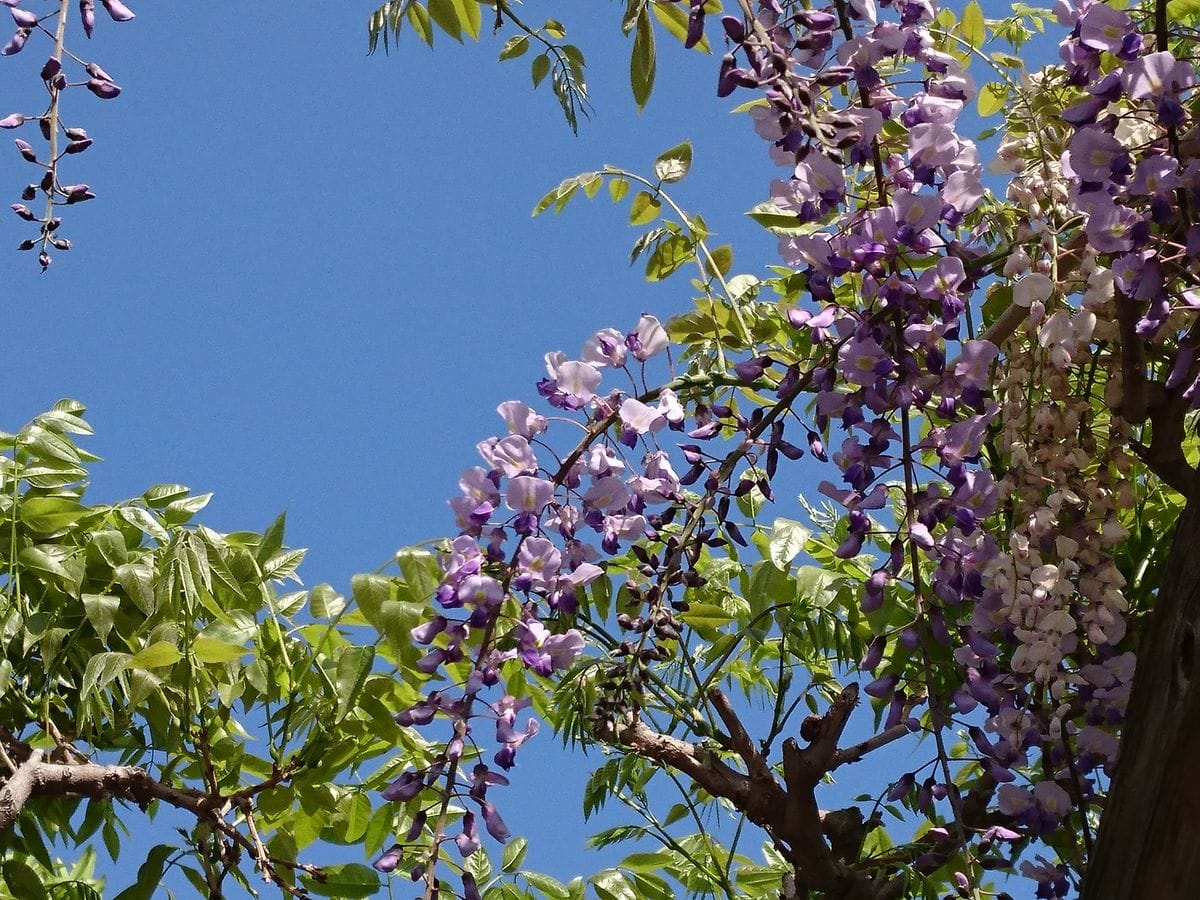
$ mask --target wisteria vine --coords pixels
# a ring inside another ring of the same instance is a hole
[[[955,884],[967,892],[986,870],[1016,865],[1002,845],[1049,841],[1055,855],[1019,863],[1043,897],[1063,897],[1086,863],[1094,814],[1115,757],[1135,662],[1126,642],[1125,580],[1111,554],[1125,535],[1117,513],[1132,503],[1128,473],[1139,460],[1176,487],[1181,415],[1198,404],[1191,267],[1200,245],[1189,211],[1200,202],[1200,161],[1182,154],[1195,66],[1172,55],[1163,14],[1059,2],[1063,64],[1015,86],[1018,104],[991,171],[1011,174],[1009,200],[1033,214],[1009,228],[988,203],[979,149],[957,127],[977,89],[931,1],[844,0],[813,10],[766,0],[720,21],[730,49],[722,61],[717,94],[758,93],[749,115],[788,176],[772,184],[773,208],[794,220],[779,246],[811,302],[787,309],[788,345],[750,348],[751,357],[723,372],[703,353],[661,390],[638,390],[645,364],[668,346],[662,326],[648,315],[627,335],[608,328],[591,337],[576,360],[552,353],[538,391],[553,408],[578,414],[585,439],[554,467],[541,464],[533,451],[551,421],[517,400],[499,407],[510,434],[479,445],[485,464],[464,474],[454,506],[462,533],[443,558],[442,611],[415,631],[429,675],[446,666],[449,684],[398,717],[408,725],[449,718],[455,737],[426,771],[405,773],[384,795],[420,805],[409,835],[377,864],[385,871],[415,857],[411,874],[437,895],[436,865],[452,797],[470,797],[493,838],[508,834],[487,794],[537,727],[516,723],[524,702],[503,694],[510,663],[549,677],[567,670],[587,647],[574,619],[586,586],[605,575],[606,561],[631,551],[641,565],[622,590],[637,613],[618,616],[629,637],[610,648],[590,726],[594,735],[664,761],[635,731],[654,662],[676,652],[689,591],[704,584],[694,564],[710,547],[747,543],[729,507],[751,489],[769,500],[779,456],[797,460],[807,447],[821,460],[835,427],[843,436],[831,456],[842,482],[822,481],[819,492],[845,509],[837,557],[877,560],[861,591],[860,612],[880,626],[859,666],[874,675],[865,692],[888,706],[882,736],[925,730],[938,746],[932,769],[899,777],[886,796],[926,815],[947,846],[927,845],[904,862],[927,872],[956,857]],[[496,721],[495,767],[478,761],[468,777],[457,768],[472,718]],[[975,748],[973,781],[955,777],[945,735],[961,728]],[[465,856],[479,847],[475,813],[467,812],[453,841]],[[688,42],[704,34],[705,4],[690,4]],[[1050,839],[1073,817],[1086,848]],[[624,372],[633,386],[600,394],[601,374]],[[742,414],[729,399],[748,385],[761,404]],[[977,326],[985,297],[1005,301],[1002,312]],[[659,440],[663,428],[687,433],[671,452]],[[872,616],[884,609],[908,611],[902,626]],[[805,440],[789,442],[784,425],[795,420]],[[463,896],[479,896],[470,872],[463,872]],[[710,453],[703,444],[719,436],[734,443]],[[1143,423],[1154,417],[1151,444],[1139,442]],[[736,734],[736,715],[712,710]],[[1177,401],[1158,396],[1183,385]]]
[[[68,251],[72,243],[59,232],[61,221],[60,208],[94,199],[96,195],[86,183],[65,184],[60,175],[60,166],[66,158],[84,153],[94,142],[84,128],[66,125],[62,113],[62,97],[70,88],[84,88],[102,100],[117,98],[122,89],[98,63],[83,59],[68,48],[66,41],[71,0],[54,0],[51,11],[43,15],[21,6],[22,0],[0,0],[10,11],[17,30],[0,51],[0,55],[11,56],[25,51],[30,38],[39,33],[51,41],[50,54],[39,73],[48,96],[48,105],[42,113],[11,113],[0,119],[0,128],[18,130],[35,123],[45,150],[39,150],[28,140],[18,137],[14,142],[17,150],[25,161],[38,169],[40,174],[21,191],[21,202],[12,204],[11,209],[20,219],[38,226],[38,236],[24,239],[19,246],[20,251],[37,250],[39,264],[44,273],[52,262],[51,250]],[[86,37],[90,39],[96,24],[94,0],[78,0],[79,21]],[[101,0],[101,4],[113,22],[128,22],[135,14],[120,0]],[[79,81],[71,81],[67,67],[76,64],[82,71]],[[41,212],[30,207],[40,197],[45,201]]]

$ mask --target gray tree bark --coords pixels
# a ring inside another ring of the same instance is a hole
[[[1082,890],[1081,900],[1130,900],[1137,897],[1158,900],[1193,900],[1200,895],[1200,778],[1195,770],[1200,763],[1200,668],[1197,664],[1197,636],[1200,631],[1200,499],[1194,491],[1179,521],[1162,584],[1138,648],[1136,673],[1122,736],[1121,748],[1100,830]]]

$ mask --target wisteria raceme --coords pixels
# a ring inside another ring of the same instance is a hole
[[[644,666],[671,652],[686,591],[704,581],[691,567],[705,548],[747,542],[729,510],[751,490],[770,500],[777,460],[803,455],[784,435],[783,416],[809,397],[805,441],[814,458],[837,465],[842,485],[824,480],[818,491],[846,509],[836,557],[873,560],[858,605],[877,631],[859,667],[874,677],[864,691],[887,705],[885,729],[927,730],[938,748],[923,781],[907,772],[885,794],[928,816],[951,850],[928,850],[914,859],[916,870],[932,871],[956,853],[967,868],[953,876],[961,893],[990,868],[1015,868],[1038,882],[1038,897],[1063,897],[1084,860],[1067,855],[1014,865],[996,842],[1049,840],[1069,816],[1086,826],[1113,764],[1134,665],[1126,638],[1124,579],[1111,554],[1125,536],[1117,514],[1131,503],[1130,469],[1142,448],[1132,436],[1149,415],[1146,386],[1158,371],[1129,364],[1129,343],[1157,343],[1174,355],[1161,382],[1200,408],[1192,309],[1200,304],[1193,277],[1181,277],[1200,250],[1200,232],[1187,217],[1200,201],[1200,162],[1189,155],[1194,63],[1177,58],[1129,14],[1098,3],[1058,4],[1064,68],[1030,76],[1017,90],[1030,122],[1005,136],[990,169],[1013,175],[1007,193],[1029,213],[1011,232],[996,232],[980,211],[986,194],[979,150],[956,129],[977,87],[939,29],[935,3],[856,0],[810,9],[764,0],[720,22],[730,48],[720,64],[718,95],[749,89],[763,96],[749,113],[773,160],[791,172],[771,185],[773,208],[802,227],[783,234],[779,250],[816,308],[788,308],[784,319],[813,351],[799,359],[781,347],[759,348],[720,376],[774,393],[773,405],[739,412],[707,388],[688,393],[686,376],[656,391],[601,390],[603,379],[660,354],[669,343],[661,323],[648,315],[628,334],[605,328],[588,339],[577,359],[550,353],[538,392],[552,408],[580,416],[584,441],[552,466],[539,460],[550,418],[515,400],[498,409],[509,431],[478,446],[485,465],[464,472],[453,507],[463,534],[445,552],[438,614],[412,634],[431,648],[418,667],[452,682],[397,717],[405,724],[448,718],[455,736],[427,771],[406,773],[388,792],[406,802],[431,791],[410,841],[432,837],[434,854],[417,862],[412,876],[431,878],[449,797],[468,791],[494,838],[508,833],[484,793],[505,777],[480,762],[469,780],[457,767],[473,718],[495,719],[498,768],[509,769],[537,723],[517,720],[524,703],[504,693],[504,671],[517,664],[545,677],[564,672],[586,648],[582,632],[561,628],[579,609],[583,591],[618,554],[632,553],[643,567],[624,587],[645,613],[617,617],[632,638],[612,649],[592,722],[599,736],[613,722],[637,723]],[[1006,824],[977,829],[964,819],[963,773]],[[955,775],[944,733],[965,732],[976,752]],[[666,430],[685,431],[681,472],[655,438]],[[1008,308],[975,334],[984,295],[1008,297]],[[695,44],[704,24],[704,4],[690,4],[687,42]],[[454,842],[465,855],[479,847],[472,816]],[[718,435],[742,437],[728,456],[701,447]],[[982,456],[1005,460],[999,482]],[[395,868],[395,847],[376,866]],[[734,477],[735,460],[757,462]],[[1110,412],[1096,418],[1098,395]]]
[[[40,114],[12,113],[0,119],[0,128],[16,130],[36,121],[46,152],[39,152],[27,141],[19,138],[14,142],[23,159],[37,169],[37,176],[23,190],[20,203],[12,204],[12,210],[20,219],[39,225],[39,236],[21,241],[20,250],[39,250],[38,261],[44,273],[52,262],[52,250],[67,251],[72,243],[59,233],[61,222],[59,207],[94,199],[95,195],[86,184],[64,184],[60,177],[60,165],[65,157],[84,153],[93,143],[84,128],[66,126],[62,116],[62,98],[69,88],[84,87],[97,98],[107,100],[116,98],[122,90],[110,75],[95,62],[84,63],[66,45],[70,2],[59,0],[49,14],[42,16],[18,5],[19,0],[5,1],[18,30],[0,51],[0,55],[9,56],[22,52],[35,32],[40,32],[51,41],[51,54],[41,69],[40,76],[48,96],[48,107]],[[128,22],[135,14],[119,0],[102,0],[102,4],[114,22]],[[79,13],[82,26],[87,37],[92,37],[95,21],[94,0],[79,0]],[[64,70],[64,59],[68,65],[79,63],[86,80],[71,82]],[[40,197],[45,200],[44,211],[38,215],[26,204]]]

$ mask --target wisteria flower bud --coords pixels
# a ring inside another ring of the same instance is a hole
[[[27,221],[34,221],[34,215],[28,208],[22,204],[12,204],[11,208],[16,215]]]
[[[87,82],[86,87],[96,96],[101,99],[114,99],[120,94],[121,88],[113,82],[98,78],[92,78]]]
[[[11,129],[19,127],[24,124],[25,118],[22,114],[14,113],[0,119],[0,128]]]
[[[61,61],[55,57],[50,57],[44,64],[41,71],[40,76],[44,81],[49,81],[61,73],[62,68]]]
[[[67,128],[63,130],[68,139],[74,141],[87,139],[88,137],[86,130],[79,128]]]
[[[92,35],[95,23],[94,4],[94,0],[80,0],[79,5],[81,23],[86,36],[90,39]]]
[[[28,38],[31,33],[29,29],[22,28],[17,31],[6,45],[0,49],[0,55],[7,56],[14,55],[18,53],[23,49]]]
[[[375,869],[381,873],[388,874],[394,871],[398,865],[402,857],[403,849],[400,844],[395,844],[376,859],[372,864]]]
[[[37,26],[39,19],[36,13],[17,8],[11,8],[10,11],[13,19],[19,28],[26,29],[31,29]]]
[[[21,199],[27,201],[31,201],[36,198],[37,188],[37,184],[30,184],[24,188],[21,194]]]
[[[70,154],[77,154],[86,151],[94,142],[90,139],[84,139],[70,142],[65,149],[65,153]]]
[[[31,144],[21,139],[16,139],[14,143],[24,159],[29,162],[37,163],[37,156]]]
[[[124,22],[129,21],[135,18],[135,14],[119,0],[101,0],[102,4],[113,20],[117,22]]]

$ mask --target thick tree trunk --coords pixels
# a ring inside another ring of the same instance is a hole
[[[1134,685],[1123,732],[1120,756],[1081,896],[1082,900],[1129,900],[1134,897],[1161,900],[1192,900],[1200,895],[1200,721],[1200,668],[1197,664],[1197,636],[1200,632],[1200,497],[1193,495],[1180,519],[1163,580],[1138,651]]]

